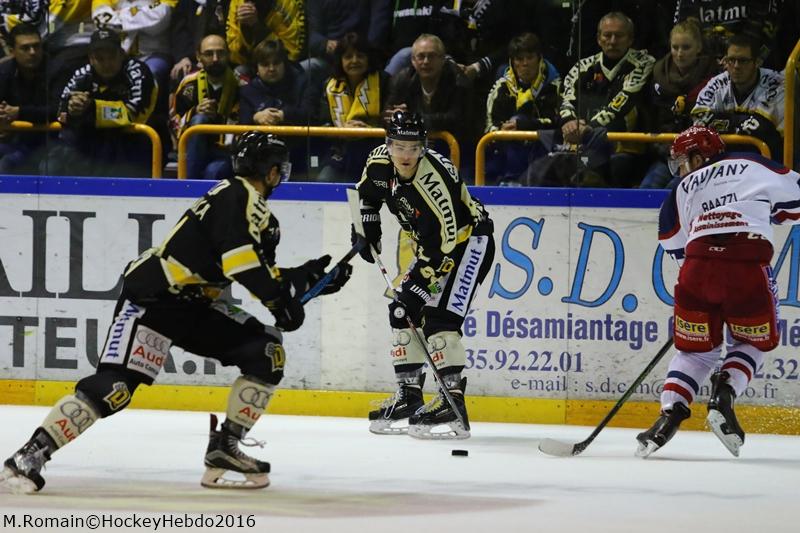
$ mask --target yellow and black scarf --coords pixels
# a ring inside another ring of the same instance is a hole
[[[232,69],[228,68],[225,73],[222,92],[218,105],[218,114],[225,118],[229,117],[237,98],[239,85]],[[209,89],[209,84],[206,70],[201,70],[198,74],[196,82],[197,84],[197,103],[201,102],[208,97]]]
[[[505,83],[510,94],[516,98],[516,109],[518,110],[526,104],[535,100],[546,84],[548,67],[546,61],[542,58],[539,64],[539,70],[536,77],[527,89],[522,89],[520,86],[512,67],[509,65],[504,74]]]
[[[360,120],[364,122],[375,122],[380,116],[380,75],[377,71],[370,74],[358,84],[352,95],[348,92],[347,80],[335,78],[329,79],[326,85],[326,92],[331,119],[334,125],[341,128],[348,120]]]

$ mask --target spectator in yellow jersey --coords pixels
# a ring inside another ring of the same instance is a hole
[[[290,60],[297,61],[306,55],[306,30],[304,0],[231,0],[228,13],[226,37],[230,52],[231,62],[236,65],[249,65],[252,61],[252,52],[256,45],[268,37],[280,40],[286,49]]]
[[[59,142],[50,156],[48,172],[56,174],[99,176],[132,176],[145,177],[151,175],[151,146],[148,137],[123,131],[125,127],[146,122],[154,108],[158,91],[150,71],[144,63],[127,55],[122,49],[119,34],[111,30],[97,30],[92,34],[89,49],[89,63],[76,71],[62,92],[59,110],[59,120],[63,126]]]

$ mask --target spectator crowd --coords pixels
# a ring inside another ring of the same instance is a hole
[[[461,146],[461,175],[469,182],[475,174],[474,150],[481,136],[494,131],[537,131],[539,140],[491,143],[486,150],[485,183],[512,186],[667,188],[674,179],[666,163],[666,145],[609,141],[609,132],[676,133],[694,123],[708,126],[724,134],[742,134],[764,141],[777,161],[783,160],[785,63],[800,34],[800,5],[792,0],[473,0],[23,0],[0,0],[0,174],[31,174],[144,177],[151,176],[151,141],[126,127],[145,123],[156,131],[164,147],[163,168],[174,170],[178,138],[187,128],[200,124],[282,125],[381,128],[397,109],[421,114],[429,130],[451,132]],[[310,181],[357,182],[367,154],[383,139],[348,137],[337,138],[293,137],[288,142],[295,175]],[[186,146],[187,178],[220,179],[233,174],[229,159],[233,135],[192,135]],[[12,123],[48,124],[58,121],[60,128],[43,131],[8,127]]]

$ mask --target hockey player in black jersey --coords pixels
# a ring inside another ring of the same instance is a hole
[[[5,462],[0,482],[17,492],[36,492],[45,485],[40,470],[54,452],[82,434],[97,420],[114,414],[126,407],[139,384],[152,384],[173,345],[199,355],[216,359],[224,366],[236,366],[242,371],[230,390],[226,419],[218,429],[215,415],[211,415],[211,432],[205,460],[206,472],[201,482],[205,487],[258,488],[267,487],[270,464],[246,455],[237,447],[264,411],[282,377],[285,360],[281,331],[294,331],[302,325],[305,315],[299,298],[322,276],[331,256],[324,256],[294,268],[280,268],[275,265],[275,252],[280,236],[278,222],[266,202],[272,190],[291,174],[285,142],[265,133],[247,132],[239,139],[232,161],[236,176],[219,182],[189,208],[159,246],[147,250],[125,268],[123,287],[95,374],[79,380],[73,393],[58,401],[28,442]],[[267,306],[275,317],[275,327],[264,325],[249,314],[220,300],[219,295],[235,280]],[[348,281],[351,269],[346,266],[322,292],[336,292]],[[236,480],[223,477],[227,471],[238,473]]]
[[[378,253],[381,247],[380,207],[385,203],[405,231],[416,243],[416,255],[397,290],[397,301],[389,304],[389,319],[393,332],[393,346],[390,350],[399,390],[377,409],[369,413],[370,431],[380,434],[407,434],[419,438],[466,438],[470,435],[441,393],[423,406],[423,393],[425,352],[408,325],[406,317],[423,330],[430,354],[465,421],[468,417],[463,397],[467,379],[461,377],[466,358],[460,329],[479,285],[486,276],[494,257],[493,223],[481,203],[472,197],[449,160],[426,146],[427,132],[420,117],[397,110],[393,115],[387,131],[386,143],[371,152],[357,187],[361,204],[361,215],[366,239]],[[375,262],[367,246],[360,253],[367,262]]]

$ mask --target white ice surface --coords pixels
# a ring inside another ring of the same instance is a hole
[[[705,533],[798,532],[800,523],[796,510],[800,480],[800,438],[749,434],[739,459],[732,457],[710,432],[680,432],[669,445],[644,461],[633,456],[635,430],[607,428],[581,456],[566,458],[544,457],[535,446],[543,437],[582,441],[593,428],[556,426],[475,423],[470,440],[423,442],[404,436],[378,436],[368,433],[365,419],[264,415],[251,434],[268,442],[265,448],[244,449],[272,463],[271,487],[255,491],[208,490],[199,486],[208,427],[207,413],[129,410],[99,422],[74,443],[57,452],[44,473],[47,484],[41,493],[29,496],[0,493],[0,531],[13,531],[1,522],[13,513],[19,526],[25,514],[35,517],[87,516],[91,513],[105,513],[119,518],[187,514],[256,516],[253,529],[194,528],[181,531],[358,532],[568,532],[692,532]],[[6,458],[17,449],[46,415],[46,408],[0,406],[0,457]],[[453,448],[468,449],[469,457],[451,457]],[[126,528],[117,531],[154,531],[150,528]]]

